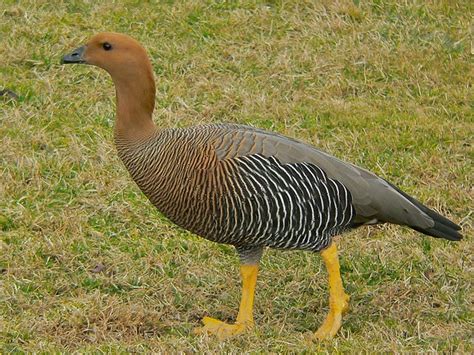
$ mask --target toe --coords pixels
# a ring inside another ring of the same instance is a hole
[[[208,317],[204,317],[202,321],[204,325],[201,327],[193,329],[195,334],[211,334],[217,336],[221,340],[237,335],[245,331],[247,327],[241,323],[232,324],[228,324],[217,319],[212,318]]]
[[[211,327],[218,327],[222,325],[223,325],[227,324],[217,319],[209,317],[205,317],[202,320],[202,324],[203,322],[204,326]]]
[[[217,334],[218,330],[221,326],[225,324],[225,323],[217,319],[209,317],[204,317],[202,320],[203,325],[204,326],[195,328],[194,331],[195,334],[200,334],[211,333]]]

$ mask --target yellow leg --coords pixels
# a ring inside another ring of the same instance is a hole
[[[340,268],[338,258],[336,245],[333,242],[329,247],[321,252],[322,257],[326,265],[329,278],[329,291],[330,295],[329,300],[329,304],[330,310],[324,322],[314,335],[319,340],[331,338],[335,335],[341,326],[342,322],[342,315],[348,310],[349,302],[349,296],[344,291],[340,274]]]
[[[254,323],[253,316],[253,308],[255,289],[258,271],[258,265],[241,265],[242,289],[242,297],[236,322],[233,324],[229,324],[213,318],[208,317],[204,317],[202,321],[205,326],[195,329],[195,334],[200,334],[207,333],[216,335],[218,338],[223,339],[239,334],[253,327]]]

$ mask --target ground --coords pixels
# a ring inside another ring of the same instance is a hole
[[[81,1],[5,1],[0,4],[0,87],[17,93],[0,95],[0,283],[0,351],[198,351],[202,352],[377,351],[437,351],[472,353],[473,307],[472,217],[473,201],[473,78],[470,30],[472,3],[468,1],[254,1],[121,2]],[[327,276],[319,254],[269,251],[263,257],[256,298],[256,329],[252,333],[222,342],[191,333],[205,314],[229,321],[236,316],[240,294],[238,261],[232,248],[202,240],[172,225],[150,205],[131,180],[115,154],[112,137],[115,105],[113,84],[105,72],[87,66],[59,66],[60,58],[92,35],[102,30],[124,32],[140,40],[150,53],[157,80],[156,121],[161,127],[178,127],[211,122],[235,122],[272,130],[310,143],[375,172],[463,226],[465,240],[455,243],[424,237],[411,230],[395,226],[363,228],[340,238],[341,266],[346,290],[351,296],[351,308],[336,339],[310,345],[304,336],[319,327],[328,310]]]

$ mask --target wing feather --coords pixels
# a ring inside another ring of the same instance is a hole
[[[274,157],[283,163],[299,163],[306,162],[318,166],[332,179],[336,180],[343,184],[351,193],[356,214],[355,223],[373,222],[374,218],[380,222],[388,222],[416,227],[424,229],[434,227],[434,221],[411,201],[385,180],[364,169],[343,161],[327,153],[302,142],[270,132],[246,126],[232,125],[226,125],[226,130],[214,143],[217,159],[227,159],[256,154],[260,154],[266,157]]]

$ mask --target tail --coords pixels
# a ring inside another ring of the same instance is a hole
[[[442,238],[453,241],[460,241],[463,237],[459,232],[461,229],[461,227],[445,217],[441,215],[435,211],[427,207],[420,202],[415,199],[391,184],[389,184],[424,213],[430,217],[434,222],[434,226],[430,228],[422,228],[415,226],[407,225],[411,228],[426,235],[428,235],[437,238]]]

